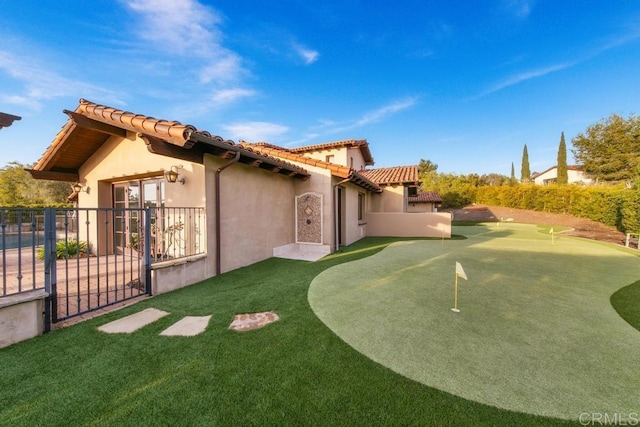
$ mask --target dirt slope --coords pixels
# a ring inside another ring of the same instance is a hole
[[[563,232],[563,234],[624,245],[625,241],[625,235],[614,228],[592,220],[575,217],[571,215],[550,213],[502,207],[481,205],[473,205],[460,209],[451,209],[445,210],[453,213],[455,221],[504,221],[509,220],[514,222],[553,225],[570,227],[573,229]]]

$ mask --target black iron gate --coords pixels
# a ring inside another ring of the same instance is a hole
[[[45,221],[44,269],[45,289],[49,294],[46,305],[46,330],[50,328],[49,320],[54,323],[111,305],[125,300],[151,294],[151,261],[152,217],[150,209],[135,209],[87,208],[61,209],[49,208],[44,211]],[[127,240],[123,242],[122,235],[127,235]]]

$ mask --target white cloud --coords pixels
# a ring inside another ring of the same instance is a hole
[[[233,53],[227,53],[227,56],[222,57],[218,60],[212,62],[208,65],[204,66],[200,72],[200,79],[201,83],[206,84],[211,82],[220,83],[233,82],[239,80],[240,77],[246,73],[241,64],[241,58]]]
[[[289,127],[278,124],[266,122],[238,122],[226,126],[222,126],[226,133],[225,138],[237,140],[241,139],[250,142],[275,142],[289,131]]]
[[[142,38],[156,43],[168,50],[182,54],[193,53],[200,55],[208,55],[217,51],[220,47],[221,33],[217,27],[221,23],[222,19],[213,9],[205,7],[196,1],[190,0],[127,0],[123,1],[128,7],[139,15],[143,21],[139,33]]]
[[[530,14],[532,10],[534,2],[533,0],[505,0],[504,6],[507,10],[518,18],[527,18]]]
[[[324,119],[320,120],[321,125],[312,127],[311,129],[316,130],[324,128],[328,129],[323,133],[329,133],[331,134],[359,128],[370,124],[379,122],[394,114],[410,108],[417,104],[418,97],[409,97],[403,99],[397,100],[374,110],[364,113],[360,118],[347,122],[339,123]]]
[[[283,144],[283,146],[287,147],[291,147],[304,145],[320,136],[320,134],[316,133],[307,133],[297,140],[288,142]]]
[[[478,96],[472,99],[476,100],[485,96],[499,91],[508,87],[513,86],[526,81],[537,78],[542,77],[555,72],[560,71],[575,65],[575,63],[566,63],[548,67],[525,72],[510,77],[494,85]]]
[[[319,52],[305,47],[294,42],[294,49],[298,55],[302,58],[306,65],[314,64],[319,58]]]
[[[214,83],[219,85],[238,81],[239,78],[248,74],[243,64],[243,60],[240,55],[223,46],[223,34],[220,28],[224,18],[212,8],[205,6],[194,0],[121,0],[143,21],[135,27],[141,29],[137,32],[142,39],[152,43],[157,49],[169,56],[176,55],[183,57],[188,56],[192,58],[190,67],[201,67],[199,75],[202,84]]]
[[[122,100],[113,91],[83,82],[64,77],[50,70],[50,68],[39,64],[34,58],[30,57],[21,58],[4,51],[0,51],[0,68],[15,80],[24,85],[20,95],[5,93],[0,93],[0,99],[4,102],[15,105],[25,106],[34,110],[39,110],[46,101],[62,97],[77,97],[98,98],[105,102],[116,104],[123,104]]]
[[[211,101],[216,105],[225,104],[229,104],[234,102],[240,99],[255,96],[256,92],[250,89],[236,88],[229,89],[224,89],[216,91],[212,96]]]
[[[529,71],[525,72],[509,77],[502,81],[494,85],[479,95],[470,100],[476,100],[493,93],[529,80],[545,76],[577,65],[581,63],[589,61],[601,54],[609,50],[636,40],[640,37],[640,31],[634,31],[626,35],[621,36],[598,48],[583,57],[576,60]],[[517,57],[513,62],[521,61],[522,57]]]
[[[367,113],[361,118],[354,122],[354,127],[360,127],[371,123],[375,123],[380,121],[391,115],[414,106],[418,100],[414,97],[393,102],[390,104]]]

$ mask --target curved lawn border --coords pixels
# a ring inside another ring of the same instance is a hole
[[[640,280],[615,292],[611,297],[611,304],[621,317],[637,330],[640,330]]]
[[[624,419],[640,411],[640,372],[637,368],[637,356],[640,352],[640,333],[624,322],[612,307],[609,296],[623,285],[636,281],[640,275],[637,257],[609,246],[586,240],[557,236],[552,246],[549,235],[540,234],[532,225],[510,224],[499,227],[459,227],[454,232],[467,235],[470,239],[449,242],[419,241],[396,244],[371,257],[330,268],[316,277],[309,288],[309,302],[316,315],[342,339],[361,353],[403,375],[432,387],[478,402],[510,410],[566,419],[578,419],[582,412],[617,413]],[[455,261],[461,261],[470,281],[460,281],[460,314],[451,312]]]

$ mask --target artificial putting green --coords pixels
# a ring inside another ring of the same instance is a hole
[[[620,317],[611,305],[610,298],[616,291],[640,279],[640,259],[630,252],[607,244],[556,235],[554,245],[547,230],[524,224],[494,224],[472,227],[454,227],[454,233],[468,236],[466,240],[436,241],[414,241],[397,243],[368,258],[332,267],[316,276],[309,289],[308,299],[316,315],[343,340],[361,353],[403,375],[427,385],[472,400],[510,410],[566,419],[578,419],[581,413],[615,413],[624,418],[640,412],[640,370],[637,365],[640,352],[640,332]],[[469,281],[459,280],[459,313],[452,312],[455,261],[461,262]]]

